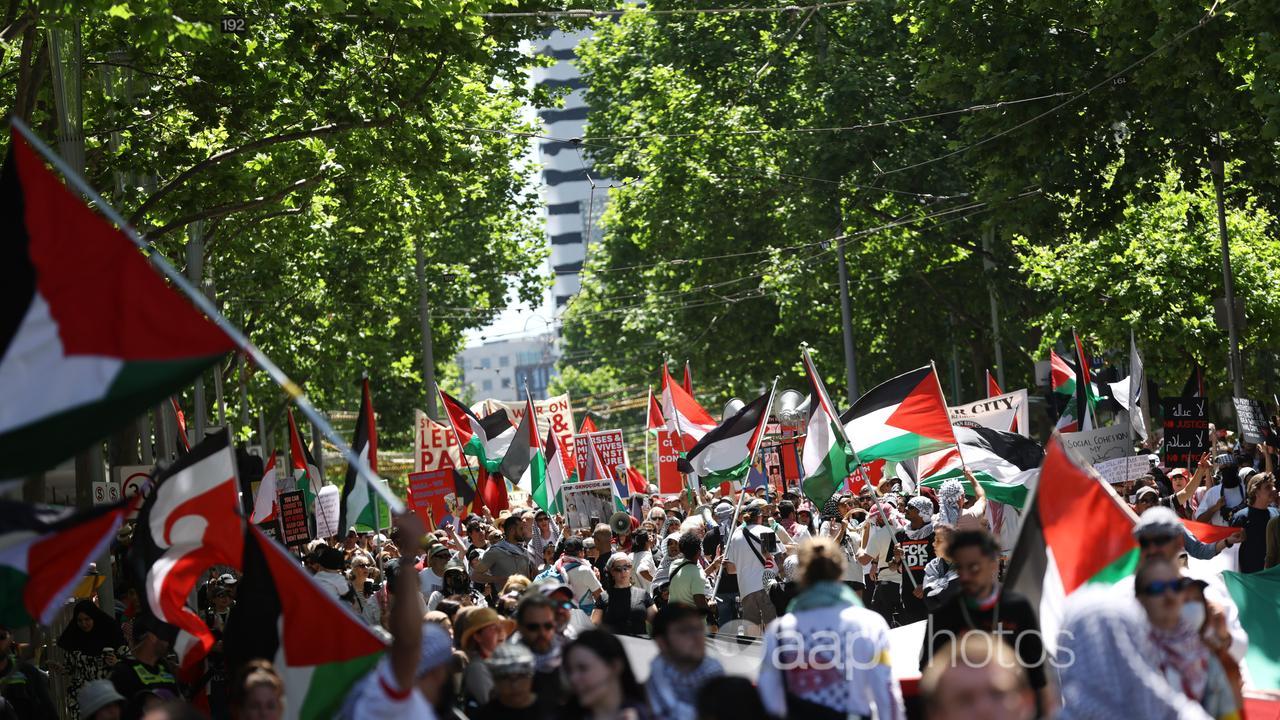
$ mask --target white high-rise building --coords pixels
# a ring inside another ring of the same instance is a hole
[[[539,110],[539,115],[544,124],[544,134],[557,140],[538,139],[538,157],[544,167],[541,174],[543,196],[546,206],[546,230],[551,249],[550,260],[555,277],[552,293],[553,306],[558,314],[580,288],[579,276],[589,245],[600,238],[599,219],[605,208],[609,180],[590,171],[590,162],[585,149],[569,140],[583,137],[588,111],[585,101],[585,83],[575,62],[577,45],[591,34],[586,30],[567,32],[553,30],[535,46],[539,53],[553,57],[556,62],[551,67],[534,69],[533,80],[536,84],[570,90],[562,108]]]

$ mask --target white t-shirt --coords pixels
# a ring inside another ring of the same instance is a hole
[[[592,569],[590,562],[584,561],[567,571],[568,584],[573,593],[575,603],[580,605],[585,602],[589,604],[593,602],[592,596],[597,591],[602,591],[602,585]]]
[[[891,547],[895,532],[890,526],[876,526],[873,521],[872,525],[869,533],[867,545],[864,550],[874,558],[878,566],[877,580],[883,582],[901,583],[902,579],[901,573],[889,567],[893,559]]]
[[[1223,496],[1223,485],[1219,484],[1208,489],[1201,500],[1199,506],[1199,512],[1204,512],[1218,502]],[[1245,493],[1242,485],[1226,490],[1224,508],[1234,508],[1245,502]],[[1229,524],[1227,520],[1223,519],[1221,512],[1217,512],[1209,518],[1212,525],[1225,526]]]
[[[435,574],[431,568],[427,565],[419,574],[420,586],[421,592],[424,598],[429,598],[433,592],[441,589],[443,585],[443,578]]]
[[[846,530],[846,536],[840,544],[841,549],[845,552],[847,564],[841,580],[847,582],[864,582],[864,568],[857,562],[856,557],[861,548],[861,526],[856,524],[852,530]],[[834,538],[830,529],[832,524],[840,521],[824,521],[820,529],[821,537]]]
[[[641,571],[647,571],[652,579],[656,575],[657,569],[653,561],[652,553],[647,550],[632,553],[632,580],[633,584],[644,589],[646,592],[650,592],[652,581],[644,579],[640,574]]]
[[[352,720],[435,720],[436,715],[416,685],[408,690],[399,689],[390,668],[390,660],[384,656],[378,663],[373,671],[362,679],[346,704]]]
[[[725,553],[725,560],[734,564],[741,598],[764,589],[764,576],[765,566],[761,562],[761,558],[768,560],[760,545],[760,536],[768,530],[758,524],[735,530]],[[749,542],[743,530],[751,533],[753,540]]]

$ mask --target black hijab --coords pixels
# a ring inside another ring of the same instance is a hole
[[[57,641],[59,647],[69,652],[78,651],[85,655],[97,656],[103,653],[104,648],[119,648],[125,646],[125,639],[117,622],[94,604],[91,600],[82,600],[75,605],[70,622]],[[93,619],[93,628],[87,632],[81,630],[77,621],[79,614],[84,614]]]

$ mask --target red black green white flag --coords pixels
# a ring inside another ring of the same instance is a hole
[[[678,462],[682,471],[697,477],[705,487],[714,488],[725,482],[744,480],[768,422],[773,394],[772,389],[746,405],[739,411],[702,437]]]
[[[0,180],[0,214],[6,226],[0,239],[0,264],[5,276],[0,285],[0,457],[0,478],[25,476],[49,468],[137,417],[189,382],[235,346],[233,340],[167,284],[123,232],[94,211],[51,170],[37,150],[15,128]]]
[[[326,720],[337,716],[348,691],[374,666],[387,647],[359,618],[318,586],[286,550],[252,525],[243,539],[243,577],[237,588],[237,602],[228,620],[223,640],[228,667],[241,667],[251,659],[267,659],[281,675],[286,692],[285,717],[290,720]]]
[[[0,593],[0,625],[9,628],[23,627],[35,623],[50,625],[91,562],[107,551],[131,506],[132,499],[83,511],[4,500],[0,500]]]
[[[802,356],[809,385],[809,412],[806,424],[806,438],[802,460],[804,476],[801,485],[802,493],[819,507],[823,507],[844,484],[850,473],[858,464],[824,384],[813,363],[808,350],[803,349]]]
[[[306,503],[306,508],[313,508],[316,497],[324,484],[324,480],[318,466],[306,444],[302,440],[290,409],[287,413],[290,437],[290,451],[291,465],[296,485],[296,489],[303,492]]]
[[[900,375],[877,386],[857,400],[852,407],[841,416],[845,434],[858,461],[865,463],[878,459],[893,461],[908,460],[956,444],[949,413],[933,366],[929,365]]]
[[[356,466],[349,464],[344,481],[339,508],[339,529],[355,526],[358,530],[375,531],[381,528],[374,498],[374,491],[360,475]],[[368,379],[364,378],[361,383],[362,397],[354,431],[354,435],[351,447],[355,454],[367,462],[372,472],[377,473],[377,432]]]
[[[1038,482],[1029,497],[1023,513],[1022,527],[1008,567],[1006,582],[1008,586],[1027,597],[1038,610],[1043,636],[1048,644],[1056,637],[1065,598],[1087,583],[1112,584],[1132,574],[1138,560],[1138,546],[1131,533],[1137,517],[1111,488],[1086,462],[1071,456],[1055,432],[1047,447]]]

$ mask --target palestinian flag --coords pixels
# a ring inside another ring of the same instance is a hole
[[[228,430],[222,430],[194,446],[188,454],[157,473],[154,488],[140,510],[127,562],[154,617],[179,629],[174,648],[183,668],[190,668],[208,653],[215,639],[203,620],[186,605],[206,570],[218,565],[238,567],[242,557],[245,522],[241,514],[235,459]]]
[[[1223,581],[1237,609],[1240,623],[1249,640],[1245,657],[1250,677],[1250,687],[1260,690],[1280,691],[1280,634],[1275,629],[1280,626],[1280,567],[1272,567],[1265,570],[1249,574],[1230,571],[1222,572]]]
[[[1073,432],[1091,428],[1087,419],[1084,427],[1081,427],[1077,400],[1078,376],[1077,367],[1060,356],[1051,349],[1050,353],[1051,371],[1051,389],[1054,394],[1060,396],[1060,401],[1065,405],[1058,419],[1055,428],[1061,432]],[[1091,408],[1098,400],[1097,388],[1088,385],[1088,404]]]
[[[536,411],[530,397],[524,413],[501,463],[501,474],[524,492],[532,494],[535,488],[545,483],[547,471],[546,455],[538,432]]]
[[[692,397],[693,393],[690,367],[688,360],[685,361],[683,374],[682,387],[687,394]]]
[[[1087,583],[1112,584],[1132,574],[1139,556],[1138,546],[1131,532],[1137,517],[1090,466],[1069,454],[1056,433],[1049,442],[1038,482],[1028,498],[1021,530],[1006,573],[1006,585],[1027,597],[1038,610],[1042,635],[1050,653],[1060,626],[1064,599]]]
[[[314,507],[315,499],[324,484],[323,476],[307,445],[302,441],[290,409],[287,413],[290,436],[290,455],[292,468],[297,490],[303,492],[307,508]]]
[[[807,349],[802,349],[802,356],[809,385],[809,407],[802,461],[803,469],[802,492],[819,508],[824,507],[829,500],[844,484],[851,471],[858,466],[823,381],[817,372]]]
[[[1073,336],[1076,349],[1079,374],[1076,388],[1075,401],[1077,417],[1081,418],[1083,423],[1080,430],[1089,430],[1097,427],[1095,415],[1095,407],[1098,399],[1097,392],[1093,387],[1090,376],[1089,367],[1089,362],[1079,335],[1073,329]]]
[[[711,489],[722,483],[742,480],[746,476],[758,445],[763,436],[770,413],[772,390],[757,398],[701,438],[678,462],[681,471],[698,477],[704,486]]]
[[[666,428],[667,424],[663,417],[662,411],[650,387],[648,393],[646,424],[646,428],[648,432],[656,434],[659,430]]]
[[[947,479],[957,479],[963,484],[966,494],[972,496],[972,489],[964,478],[963,470],[966,465],[990,500],[1023,509],[1029,492],[1026,483],[1030,472],[1040,467],[1045,452],[1039,444],[1019,434],[982,427],[954,427],[958,449],[954,446],[919,458],[917,468],[920,486],[938,489]]]
[[[374,498],[376,493],[360,477],[358,466],[349,464],[344,481],[339,508],[339,531],[355,526],[357,530],[376,531],[381,528]],[[356,422],[351,448],[363,461],[367,462],[372,472],[377,474],[377,436],[374,412],[372,405],[368,379],[364,378],[362,382],[362,399]]]
[[[583,435],[598,432],[597,426],[591,418],[589,414],[584,414],[584,417],[578,432],[578,435]]]
[[[10,226],[0,240],[0,267],[7,273],[0,291],[0,478],[20,477],[46,470],[131,421],[191,381],[236,346],[232,340],[167,284],[124,233],[94,211],[47,166],[43,158],[15,126],[9,154],[0,173],[0,214]]]
[[[1196,362],[1182,389],[1180,397],[1205,397],[1207,394],[1207,390],[1204,372],[1204,368]]]
[[[877,459],[902,461],[940,450],[955,443],[949,412],[942,394],[935,369],[930,365],[895,377],[877,386],[857,400],[840,418],[854,454],[859,461],[865,463]]]
[[[84,511],[5,500],[0,500],[0,591],[0,625],[10,629],[35,624],[50,625],[76,585],[83,580],[89,564],[107,551],[132,504],[131,499],[108,505],[100,505]]]
[[[284,717],[290,720],[327,720],[336,717],[349,690],[372,669],[387,647],[358,617],[328,594],[320,590],[306,572],[288,552],[255,527],[250,527],[243,541],[243,577],[237,588],[237,605],[232,609],[223,638],[227,667],[240,667],[249,660],[264,659],[272,662],[284,682],[286,697]]]
[[[276,517],[279,491],[275,463],[276,457],[274,449],[270,454],[254,499],[254,503],[249,521],[255,524],[272,521]]]
[[[676,384],[664,365],[663,372],[662,398],[663,412],[668,422],[668,429],[675,431],[681,436],[682,444],[678,450],[687,452],[706,434],[715,428],[717,424],[704,408],[682,387]]]
[[[532,499],[541,508],[551,514],[559,514],[562,510],[562,497],[561,490],[565,483],[570,482],[570,476],[563,461],[567,454],[563,445],[550,427],[544,444],[546,455],[544,481],[533,486]]]

